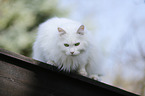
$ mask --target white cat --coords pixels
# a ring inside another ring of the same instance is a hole
[[[79,74],[98,80],[100,75],[102,74],[100,61],[98,58],[97,54],[98,54],[95,40],[92,39],[94,39],[93,34],[88,31],[87,30],[84,25],[78,22],[63,18],[53,18],[49,20],[48,20],[40,25],[39,28],[37,37],[35,42],[33,46],[33,58],[37,60],[51,64],[63,70],[68,71],[76,70]]]

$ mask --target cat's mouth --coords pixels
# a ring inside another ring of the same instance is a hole
[[[75,57],[81,54],[79,53],[81,52],[71,52],[67,53],[67,51],[65,54],[66,56]]]
[[[69,55],[73,57],[77,56],[79,55]]]
[[[80,54],[70,54],[68,55],[67,56],[75,57],[79,55]]]

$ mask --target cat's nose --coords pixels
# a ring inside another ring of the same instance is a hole
[[[74,52],[69,52],[72,54],[74,54]]]

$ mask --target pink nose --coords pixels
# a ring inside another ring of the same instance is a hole
[[[72,54],[74,54],[74,52],[69,52]]]

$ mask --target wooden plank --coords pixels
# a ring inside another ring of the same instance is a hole
[[[24,56],[11,52],[1,49],[0,50],[0,96],[109,96],[139,96],[137,95],[118,88],[96,81],[90,79],[79,75],[74,73],[69,73],[63,72],[57,69],[56,67],[48,65],[43,63]]]

